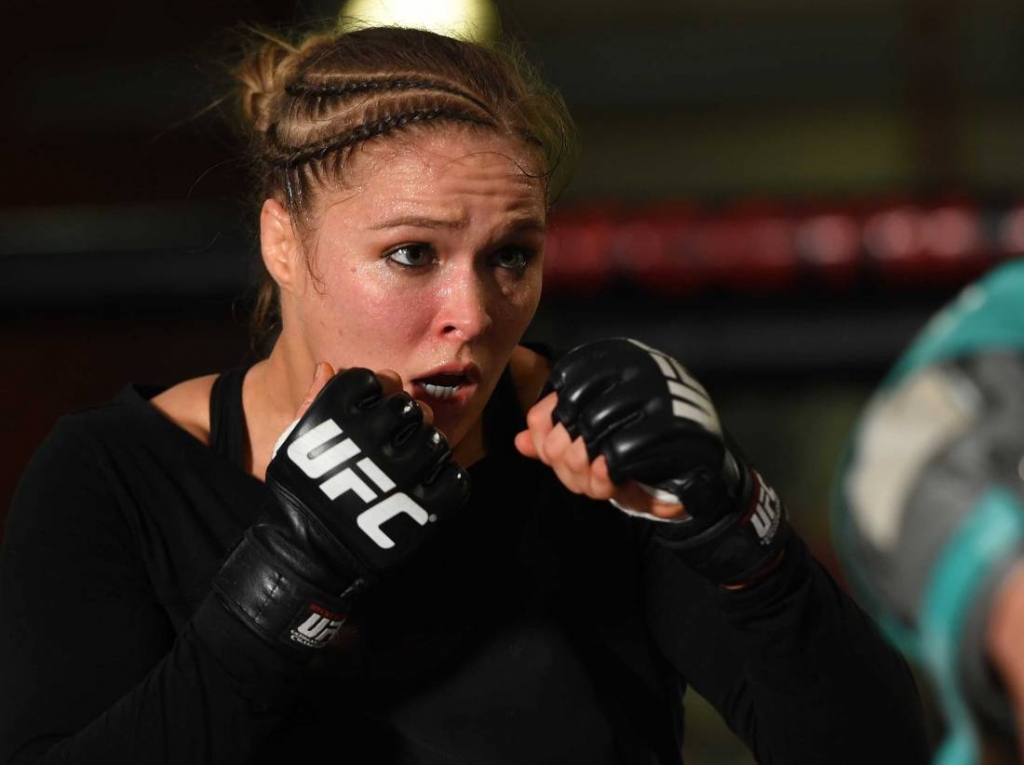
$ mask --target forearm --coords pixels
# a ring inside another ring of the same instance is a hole
[[[861,763],[878,756],[879,748],[884,745],[887,758],[903,763],[928,762],[922,707],[912,675],[902,657],[886,643],[872,622],[810,555],[803,543],[794,535],[778,568],[752,587],[740,591],[718,592],[717,600],[734,630],[734,643],[740,652],[753,710],[752,746],[760,762]]]
[[[89,677],[62,677],[60,664],[41,674],[25,667],[7,670],[6,707],[17,704],[4,714],[6,760],[10,765],[107,762],[204,765],[246,762],[282,719],[293,703],[299,668],[291,658],[270,647],[212,599],[208,598],[165,656],[141,680],[89,721],[82,706],[55,704],[56,688],[65,687],[64,693],[75,694],[83,684],[104,686],[102,666],[118,662],[122,657],[98,654],[85,657],[93,671],[82,669]],[[68,736],[68,727],[80,719],[81,729]],[[112,684],[106,683],[109,693],[116,692]]]

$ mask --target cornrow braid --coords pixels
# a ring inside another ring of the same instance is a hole
[[[306,147],[295,151],[290,157],[269,159],[268,164],[284,168],[287,209],[294,211],[303,209],[305,184],[301,173],[304,165],[324,162],[328,156],[335,155],[337,162],[341,162],[341,152],[366,141],[412,124],[436,120],[446,120],[493,127],[493,123],[455,110],[436,108],[412,111],[357,125],[345,134],[319,146]],[[272,130],[268,138],[273,144],[277,140]],[[277,146],[283,153],[287,147]],[[319,168],[315,168],[313,172],[315,176]]]
[[[344,134],[320,144],[293,150],[292,154],[286,158],[271,158],[267,164],[282,167],[297,167],[316,160],[324,160],[328,154],[342,150],[414,123],[445,119],[458,122],[465,122],[484,126],[493,127],[493,123],[454,109],[434,108],[409,111],[357,125]],[[281,153],[287,153],[290,148],[280,144],[277,138],[276,131],[272,128],[268,135],[269,140]]]
[[[377,92],[419,90],[444,92],[468,100],[486,113],[491,114],[491,109],[486,103],[470,93],[444,81],[424,79],[404,79],[392,77],[381,77],[337,83],[326,82],[314,83],[292,83],[286,86],[285,92],[294,97],[310,96],[321,97],[340,97]]]

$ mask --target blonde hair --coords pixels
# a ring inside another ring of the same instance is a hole
[[[578,154],[575,126],[559,93],[544,83],[514,44],[484,45],[420,30],[396,27],[373,27],[309,35],[296,43],[265,33],[236,69],[241,110],[248,135],[249,161],[259,202],[272,197],[284,205],[300,233],[309,227],[308,215],[319,190],[342,183],[343,172],[353,149],[366,141],[420,129],[461,126],[492,131],[519,139],[537,155],[549,206],[568,183]],[[279,324],[278,288],[263,268],[251,321],[255,343],[264,340]]]

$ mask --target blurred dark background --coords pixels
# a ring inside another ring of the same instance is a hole
[[[686,0],[500,0],[500,18],[564,94],[580,125],[583,148],[581,171],[553,214],[545,304],[530,336],[562,345],[611,334],[636,336],[677,356],[707,383],[729,427],[787,500],[795,523],[827,566],[834,567],[827,515],[831,471],[859,407],[904,344],[959,287],[998,261],[1024,253],[1024,9],[1018,0],[723,0],[699,3]],[[5,511],[24,463],[60,413],[104,401],[129,380],[169,383],[236,365],[250,352],[244,319],[256,214],[242,203],[248,193],[227,108],[215,104],[230,88],[228,72],[243,22],[284,27],[334,15],[338,5],[324,2],[110,0],[105,3],[23,3],[0,48],[0,349],[4,361],[2,411],[6,448],[0,474],[0,513]],[[690,745],[696,762],[748,762],[698,704],[692,715],[710,728]]]

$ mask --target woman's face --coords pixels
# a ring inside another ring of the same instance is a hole
[[[484,133],[425,133],[366,145],[351,158],[345,190],[327,195],[318,211],[320,224],[308,239],[312,275],[282,305],[285,333],[304,347],[313,361],[326,360],[339,370],[354,366],[394,370],[402,377],[404,390],[432,407],[435,424],[455,446],[478,420],[512,352],[535,313],[540,296],[545,224],[545,196],[541,182],[523,171],[534,164],[522,144],[503,136]]]

